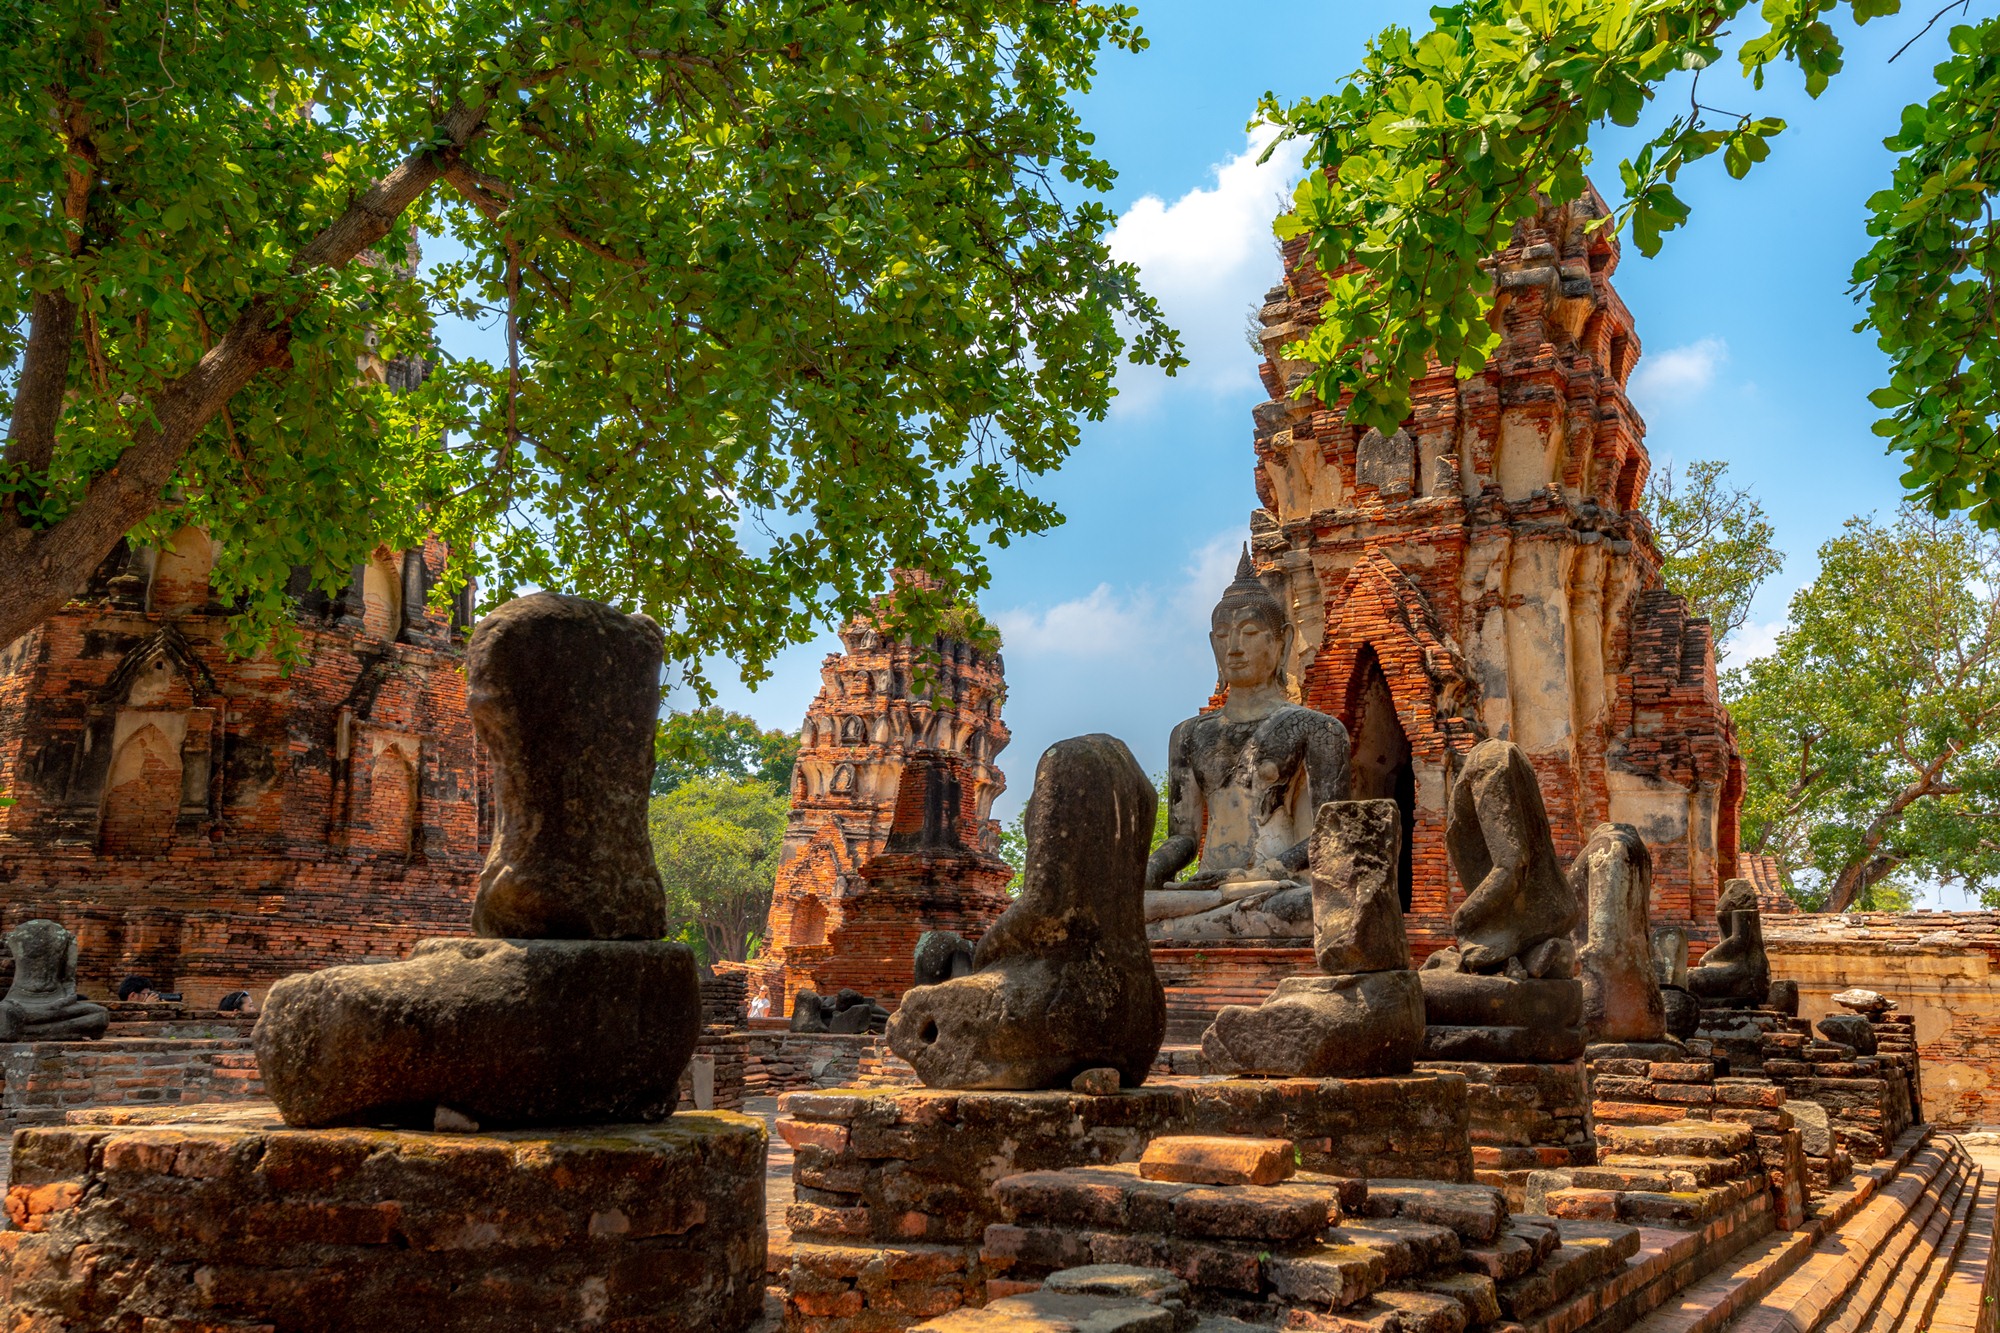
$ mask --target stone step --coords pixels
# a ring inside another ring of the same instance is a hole
[[[1753,1308],[1743,1312],[1735,1327],[1742,1333],[1782,1333],[1817,1328],[1854,1288],[1951,1160],[1954,1145],[1934,1141],[1923,1145],[1891,1179],[1884,1179],[1865,1204],[1819,1239],[1814,1246]],[[1717,1326],[1696,1324],[1693,1333]],[[1665,1333],[1664,1329],[1643,1328],[1643,1333]]]
[[[1891,1287],[1863,1327],[1866,1333],[1894,1333],[1901,1328],[1926,1328],[1944,1283],[1965,1245],[1967,1224],[1980,1196],[1984,1172],[1974,1163],[1963,1180],[1953,1208],[1936,1210],[1919,1246],[1921,1264],[1906,1264],[1892,1281]]]
[[[1324,1242],[1331,1246],[1357,1246],[1373,1250],[1382,1256],[1387,1280],[1395,1281],[1441,1269],[1449,1270],[1457,1267],[1461,1259],[1462,1245],[1457,1233],[1446,1227],[1397,1218],[1347,1221],[1323,1234]]]
[[[1671,1124],[1649,1125],[1600,1125],[1597,1134],[1600,1152],[1626,1156],[1686,1158],[1729,1158],[1752,1150],[1753,1132],[1749,1125],[1726,1122],[1680,1120]]]
[[[2000,1266],[1994,1263],[1996,1212],[2000,1212],[2000,1187],[1983,1180],[1974,1191],[1974,1205],[1964,1229],[1963,1244],[1937,1292],[1934,1306],[1917,1325],[1936,1333],[1984,1333],[1992,1328],[1992,1312]]]
[[[1658,1173],[1665,1175],[1674,1183],[1669,1187],[1683,1189],[1711,1186],[1752,1174],[1756,1168],[1753,1159],[1744,1154],[1728,1158],[1649,1156],[1630,1154],[1602,1154],[1598,1164],[1598,1168]],[[1581,1168],[1574,1173],[1580,1177],[1589,1169]]]
[[[1898,1284],[1912,1266],[1921,1266],[1924,1241],[1940,1218],[1946,1223],[1973,1167],[1968,1157],[1952,1143],[1937,1174],[1912,1202],[1910,1209],[1883,1241],[1842,1300],[1835,1304],[1821,1326],[1829,1333],[1860,1333],[1878,1309],[1882,1309],[1892,1329],[1900,1312],[1899,1294],[1906,1302],[1910,1287],[1908,1281]]]
[[[1499,1302],[1508,1319],[1523,1320],[1563,1302],[1588,1285],[1607,1277],[1638,1251],[1642,1239],[1636,1227],[1564,1219],[1557,1222],[1562,1243],[1526,1275],[1498,1284]]]
[[[1411,1180],[1368,1180],[1366,1197],[1356,1211],[1359,1216],[1375,1218],[1395,1217],[1449,1227],[1469,1244],[1487,1243],[1500,1234],[1509,1217],[1503,1192],[1491,1186]]]
[[[1313,1237],[1342,1216],[1342,1197],[1359,1198],[1359,1184],[1330,1177],[1301,1176],[1274,1186],[1217,1186],[1142,1179],[1135,1164],[1021,1172],[1001,1178],[993,1187],[995,1202],[1009,1219],[1023,1226],[1059,1225],[1127,1232],[1290,1243]]]
[[[1733,1320],[1750,1318],[1759,1302],[1798,1271],[1815,1252],[1815,1246],[1848,1223],[1902,1173],[1928,1140],[1928,1130],[1913,1129],[1897,1142],[1896,1155],[1857,1171],[1852,1179],[1820,1196],[1814,1214],[1798,1231],[1781,1231],[1752,1242],[1689,1285],[1673,1294],[1630,1325],[1626,1333],[1715,1333]],[[1788,1333],[1798,1333],[1799,1326],[1780,1324]]]
[[[1565,1219],[1585,1219],[1681,1229],[1696,1229],[1763,1190],[1763,1183],[1754,1179],[1738,1179],[1714,1186],[1685,1191],[1611,1190],[1576,1188],[1547,1191],[1542,1202],[1552,1215]]]

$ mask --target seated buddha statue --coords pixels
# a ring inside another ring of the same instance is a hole
[[[76,936],[54,921],[39,919],[24,922],[4,938],[15,963],[14,981],[0,1004],[0,1041],[53,1041],[94,1039],[101,1036],[109,1023],[109,1009],[79,997],[75,983],[79,952]]]
[[[1309,843],[1319,805],[1348,797],[1349,740],[1340,720],[1290,701],[1282,666],[1291,649],[1293,630],[1281,604],[1257,577],[1245,550],[1234,579],[1212,612],[1210,641],[1226,701],[1222,708],[1184,720],[1171,732],[1168,761],[1168,837],[1148,860],[1146,907],[1149,939],[1163,941],[1267,943],[1310,940],[1313,930],[1311,890],[1308,875]],[[1200,853],[1193,875],[1173,881]]]

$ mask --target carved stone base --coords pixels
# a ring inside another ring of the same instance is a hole
[[[28,1132],[17,1139],[6,1205],[15,1230],[0,1233],[0,1291],[11,1290],[8,1313],[24,1327],[211,1329],[273,1327],[299,1333],[405,1328],[435,1333],[511,1333],[530,1328],[613,1328],[649,1333],[698,1329],[737,1333],[759,1314],[765,1281],[764,1132],[755,1120],[726,1112],[684,1113],[656,1125],[482,1134],[286,1129],[267,1103],[122,1114],[124,1125],[77,1124]]]
[[[1416,973],[1406,969],[1342,976],[1288,977],[1260,1007],[1225,1006],[1203,1038],[1203,1054],[1211,1072],[1289,1077],[1364,1078],[1408,1073],[1424,1044],[1424,1001]]]

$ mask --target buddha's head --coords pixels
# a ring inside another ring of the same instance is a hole
[[[1293,630],[1282,605],[1257,576],[1245,548],[1235,577],[1213,610],[1210,637],[1221,685],[1246,688],[1284,681],[1282,664],[1290,650]]]

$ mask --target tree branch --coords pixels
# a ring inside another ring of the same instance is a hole
[[[54,457],[57,423],[61,415],[71,353],[76,333],[76,306],[62,292],[35,292],[29,336],[20,364],[4,459],[10,470],[17,468],[30,472],[44,472]]]
[[[318,284],[285,298],[256,296],[192,368],[154,393],[130,417],[132,442],[111,468],[91,481],[78,505],[53,527],[32,528],[11,513],[0,517],[0,564],[10,571],[9,585],[0,592],[0,644],[10,642],[62,607],[133,525],[154,511],[194,439],[259,372],[288,363],[291,323],[318,295]],[[395,222],[483,127],[490,100],[458,105],[442,119],[432,142],[412,152],[299,251],[290,270],[300,276],[345,264],[388,234]]]

